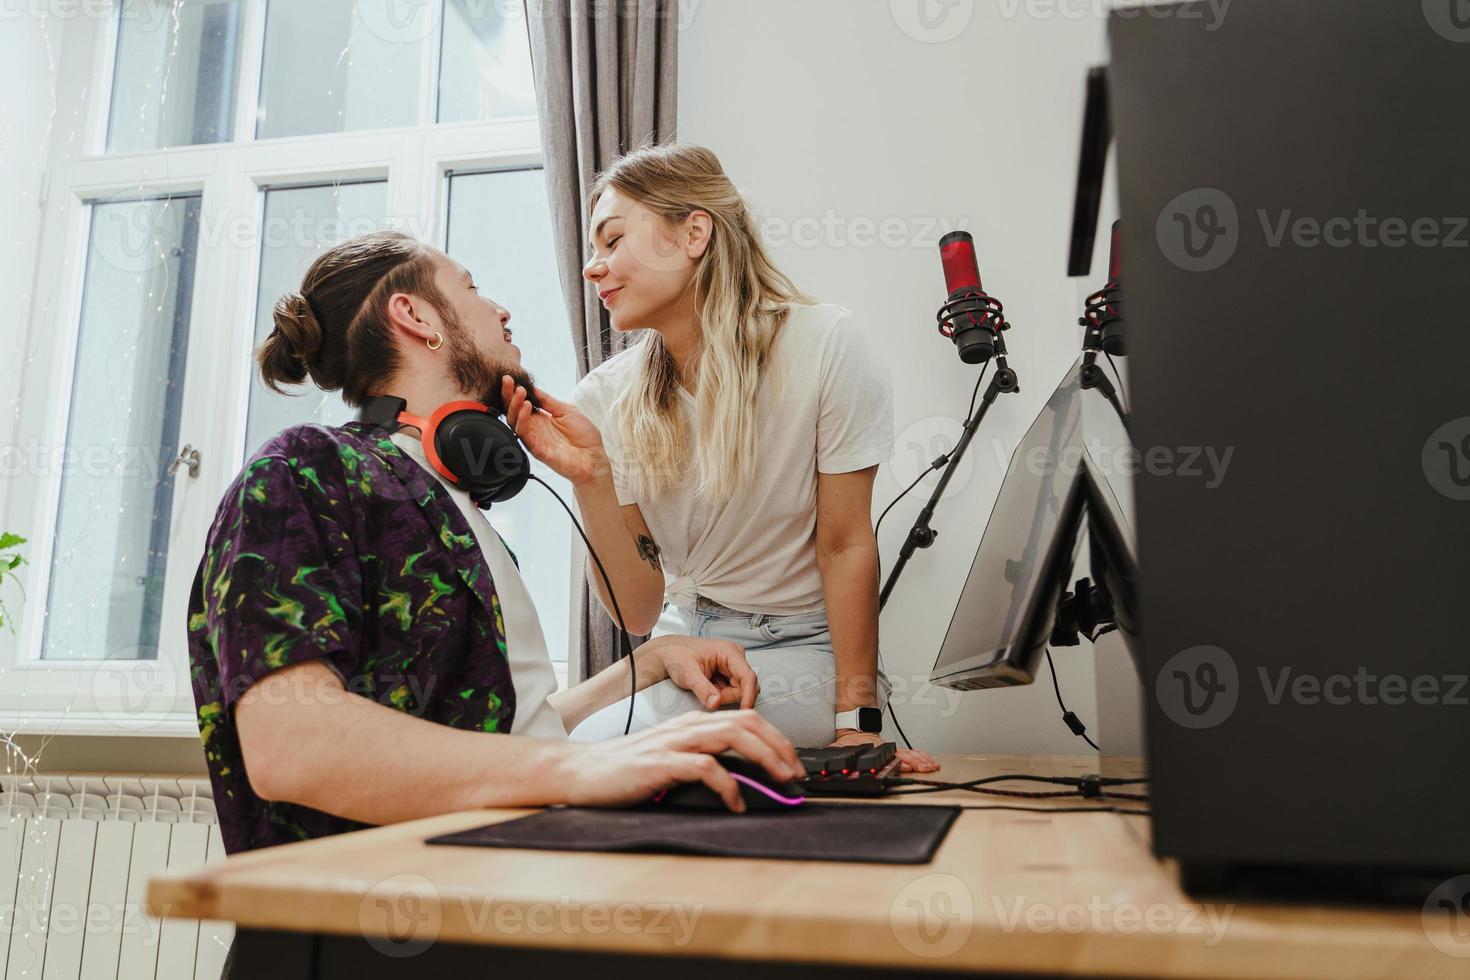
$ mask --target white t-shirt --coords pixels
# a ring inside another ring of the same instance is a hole
[[[512,734],[546,738],[565,738],[567,734],[561,717],[545,699],[557,690],[557,683],[538,616],[528,590],[505,545],[482,511],[475,506],[468,492],[455,487],[428,464],[418,437],[401,431],[390,436],[396,444],[434,476],[447,489],[469,524],[484,557],[498,596],[505,628],[508,658],[516,703],[512,726]]]
[[[873,355],[846,308],[834,305],[796,306],[778,335],[762,386],[756,475],[750,487],[725,503],[696,494],[697,473],[687,473],[678,485],[651,499],[642,499],[628,478],[629,459],[609,415],[616,401],[627,395],[642,362],[641,344],[619,353],[587,374],[572,393],[572,401],[601,430],[620,505],[638,504],[663,557],[666,599],[677,606],[690,606],[698,594],[738,610],[783,616],[816,610],[824,605],[816,554],[817,474],[852,472],[889,461],[894,445],[891,383],[887,369]],[[691,447],[697,431],[696,398],[681,386],[679,391]],[[781,371],[782,383],[774,389],[769,378]]]

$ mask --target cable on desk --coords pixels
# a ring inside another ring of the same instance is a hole
[[[1113,813],[1125,815],[1151,816],[1151,810],[1111,806],[1099,806],[1059,807],[1055,808],[1026,806],[1005,804],[990,804],[980,805],[959,803],[955,805],[965,810],[998,810],[1046,814],[1061,813]]]
[[[981,786],[954,787],[935,781],[915,779],[911,782],[990,795],[1027,799],[1051,799],[1078,796],[1090,799],[1102,798],[1141,801],[1149,801],[1148,794],[1106,792],[1102,786],[1092,782],[1086,781],[1086,777],[1080,777],[1085,781],[1076,788],[1057,791],[1031,791],[999,789]]]
[[[1068,794],[1080,792],[1085,796],[1098,796],[1106,788],[1149,783],[1148,778],[1121,778],[1087,775],[1079,777],[1059,776],[1043,776],[1027,774],[1002,774],[961,782],[947,782],[909,777],[901,777],[892,781],[891,786],[913,786],[918,788],[896,790],[888,795],[910,795],[955,790],[969,790],[993,783],[1007,781],[1030,781],[1072,787]]]

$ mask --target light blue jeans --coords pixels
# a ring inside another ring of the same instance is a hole
[[[747,660],[758,677],[760,689],[754,708],[798,747],[823,747],[833,741],[836,677],[834,656],[825,609],[785,616],[740,612],[701,597],[693,608],[667,605],[651,636],[684,635],[733,641],[745,649]],[[634,704],[631,731],[640,731],[690,711],[707,710],[694,695],[666,679],[638,692]],[[621,736],[628,719],[627,697],[590,715],[569,736],[575,741],[598,741]],[[880,667],[877,674],[879,702],[886,702],[891,686]]]

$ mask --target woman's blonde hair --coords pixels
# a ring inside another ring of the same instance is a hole
[[[609,186],[642,204],[674,227],[696,211],[708,212],[713,222],[710,242],[694,268],[695,307],[701,330],[695,377],[699,424],[692,456],[699,491],[725,501],[753,479],[756,465],[760,386],[769,355],[793,305],[812,302],[774,265],[761,244],[751,212],[712,151],[702,147],[679,144],[643,147],[621,157],[594,181],[588,208],[593,208]],[[691,454],[679,400],[677,368],[660,335],[651,329],[631,357],[639,358],[631,388],[612,406],[612,419],[626,448],[621,465],[634,485],[650,496],[672,487],[689,467]]]

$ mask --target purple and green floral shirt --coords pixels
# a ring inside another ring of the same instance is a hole
[[[320,658],[340,676],[347,690],[408,714],[460,729],[509,733],[516,708],[499,599],[475,537],[447,490],[380,430],[351,421],[343,426],[299,425],[277,435],[250,460],[225,494],[207,538],[188,607],[188,642],[193,690],[224,846],[231,853],[360,829],[367,825],[297,804],[264,800],[253,792],[246,772],[232,710],[249,687],[277,669]]]

